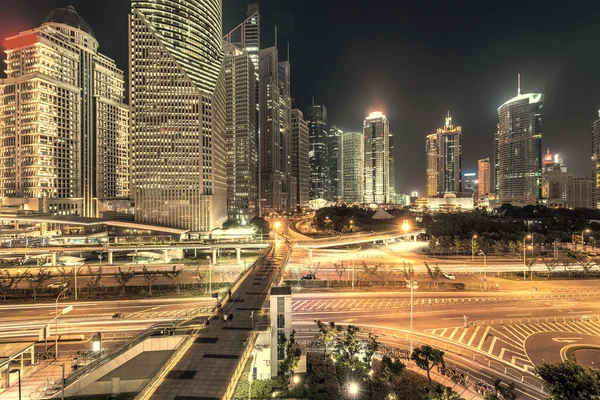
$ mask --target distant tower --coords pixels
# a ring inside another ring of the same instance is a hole
[[[296,205],[306,209],[309,205],[309,132],[308,125],[304,118],[303,113],[297,109],[293,109],[291,120],[291,174],[296,178]]]
[[[596,208],[600,210],[600,118],[592,122],[591,133],[591,138],[592,150],[591,154],[592,168],[592,175],[594,192],[594,203]],[[600,117],[600,110],[599,115]]]
[[[462,127],[452,125],[452,118],[449,113],[445,120],[444,127],[437,129],[436,133],[428,135],[426,143],[427,161],[427,192],[429,197],[435,197],[450,193],[455,194],[462,192]]]
[[[327,171],[328,175],[327,182],[327,200],[336,201],[341,199],[343,195],[343,177],[342,168],[344,160],[343,159],[343,144],[342,139],[343,135],[343,131],[332,124],[329,128],[326,142],[327,144]]]
[[[327,197],[328,170],[327,139],[327,108],[323,105],[313,105],[308,108],[306,115],[306,119],[309,127],[309,152],[310,174],[310,200],[318,199]]]
[[[343,157],[344,161],[343,166],[343,201],[347,203],[355,203],[359,204],[363,203],[364,195],[364,185],[365,171],[364,158],[365,154],[364,149],[364,135],[360,132],[346,132],[342,134],[343,142]]]
[[[124,74],[113,61],[99,52],[99,44],[91,28],[72,6],[51,11],[42,26],[6,39],[6,79],[0,82],[0,149],[2,153],[0,160],[0,197],[18,198],[22,201],[43,199],[42,212],[58,215],[78,215],[86,217],[99,217],[102,211],[113,211],[121,200],[130,198],[130,157],[129,108],[124,102]]]
[[[478,181],[478,199],[482,199],[491,192],[491,167],[489,158],[488,158],[478,160],[478,175],[477,173]]]
[[[538,204],[541,194],[542,148],[542,133],[543,129],[542,120],[543,94],[539,93],[520,94],[520,77],[519,75],[518,95],[498,107],[498,128],[495,138],[495,155],[496,169],[495,178],[500,202],[521,206]]]
[[[364,159],[365,169],[365,193],[364,202],[368,204],[387,204],[392,202],[390,190],[390,174],[389,170],[390,164],[390,145],[389,141],[390,137],[390,130],[389,121],[385,115],[381,112],[372,112],[365,120],[363,124],[364,146],[365,155]]]

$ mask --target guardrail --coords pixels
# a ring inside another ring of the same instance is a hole
[[[223,394],[222,400],[227,400],[232,399],[240,377],[243,371],[247,361],[254,347],[254,345],[258,336],[258,332],[252,332],[248,341],[246,344],[246,347],[243,354],[242,354],[230,380],[224,395]]]
[[[596,321],[600,323],[600,315],[588,315],[581,312],[581,316],[567,316],[545,317],[515,318],[509,318],[486,320],[481,320],[471,321],[472,326],[482,325],[480,326],[497,325],[529,324],[536,323],[555,323],[578,322]]]

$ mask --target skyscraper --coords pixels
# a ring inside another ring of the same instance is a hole
[[[568,194],[568,206],[571,208],[595,208],[593,198],[594,180],[590,177],[585,177],[581,178],[571,177],[569,181]]]
[[[487,158],[478,160],[478,172],[477,176],[478,180],[478,198],[481,199],[487,195],[491,192],[491,167],[489,158]]]
[[[594,198],[595,208],[600,209],[600,118],[592,122],[591,133],[591,145],[592,176],[594,187],[593,196]],[[599,113],[600,116],[600,110]]]
[[[51,11],[42,26],[6,39],[6,79],[0,82],[0,189],[0,197],[13,198],[13,202],[33,200],[43,203],[37,210],[50,214],[98,217],[101,211],[111,209],[113,200],[128,199],[130,190],[129,155],[129,108],[124,102],[124,74],[111,59],[99,53],[99,44],[90,26],[80,17],[72,6]]]
[[[291,174],[296,178],[296,205],[306,209],[309,205],[309,159],[308,155],[309,151],[309,131],[307,122],[304,119],[303,113],[298,109],[292,109],[291,124]]]
[[[543,95],[539,93],[520,94],[520,76],[517,96],[507,101],[498,108],[498,129],[495,140],[495,157],[498,163],[496,167],[496,177],[500,202],[521,206],[537,204],[541,194],[542,146],[542,117]]]
[[[364,195],[365,168],[364,161],[365,154],[364,147],[365,143],[363,134],[359,132],[347,132],[342,135],[343,141],[343,157],[344,161],[343,166],[343,201],[347,203],[363,203]]]
[[[334,125],[330,125],[328,130],[327,141],[327,158],[326,160],[328,176],[327,181],[326,199],[333,201],[341,200],[343,196],[343,174],[342,170],[343,166],[343,143],[342,139],[343,135],[343,131]]]
[[[462,128],[453,126],[449,112],[445,120],[445,124],[443,128],[438,128],[436,133],[427,136],[426,145],[427,158],[428,196],[433,197],[442,196],[449,193],[458,194],[462,192]]]
[[[223,63],[221,13],[221,0],[132,0],[132,10],[130,18],[130,85],[132,116],[131,134],[133,191],[135,203],[136,221],[198,231],[206,231],[219,227],[227,219],[225,85],[222,67]]]
[[[225,55],[224,66],[226,94],[227,164],[227,202],[228,218],[244,225],[248,224],[256,215],[257,191],[256,168],[258,163],[256,148],[256,78],[253,64],[249,56],[245,51],[225,42],[223,46]]]
[[[261,198],[264,200],[263,211],[268,213],[273,212],[290,211],[295,203],[290,202],[289,196],[295,193],[290,187],[290,176],[289,172],[291,167],[290,148],[291,103],[290,88],[290,66],[288,62],[278,62],[278,52],[275,46],[260,50],[260,137]]]
[[[372,112],[365,120],[363,125],[364,145],[365,154],[364,158],[365,172],[364,202],[370,204],[387,204],[391,202],[390,195],[390,175],[389,170],[390,162],[389,158],[390,154],[389,137],[390,130],[388,118],[381,112]]]
[[[394,144],[394,135],[391,131],[389,134],[389,189],[388,202],[392,204],[396,203],[395,179]]]
[[[310,175],[310,199],[322,199],[327,197],[328,166],[327,163],[327,108],[323,105],[316,105],[312,104],[308,109],[306,116],[309,128],[309,153]]]

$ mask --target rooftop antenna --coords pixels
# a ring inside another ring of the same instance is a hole
[[[518,95],[521,95],[521,77],[519,72],[518,75]]]
[[[277,27],[275,24],[275,48],[277,48]]]
[[[288,41],[287,46],[287,61],[290,62],[290,44]]]
[[[314,95],[312,98],[312,104],[314,107],[315,104],[314,99]]]

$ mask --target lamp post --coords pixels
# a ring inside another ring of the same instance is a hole
[[[209,292],[212,297],[212,261],[210,255],[206,257],[208,258],[209,264]]]
[[[10,373],[18,373],[18,386],[19,400],[21,400],[21,380],[20,369],[16,368],[18,369],[14,369],[10,370]]]
[[[410,281],[412,280],[407,280],[406,282],[406,286],[411,289],[410,290],[410,304],[411,302],[410,311],[410,352],[412,355],[413,349],[413,341],[412,337],[413,333],[413,291],[414,289],[418,289],[418,281],[416,280]]]
[[[528,235],[524,238],[523,243],[523,261],[524,273],[523,278],[525,281],[526,277],[526,248],[527,250],[526,239],[533,237],[531,236],[533,235]]]
[[[274,223],[275,231],[275,241],[277,244],[278,240],[278,229],[280,228],[281,224],[279,221],[277,221]]]
[[[486,272],[487,268],[486,255],[481,249],[478,254],[478,255],[482,255],[484,258],[484,291],[487,291],[487,274],[486,276],[487,270]]]
[[[584,240],[584,233],[589,233],[590,231],[590,229],[586,229],[582,231],[580,235],[576,235],[576,233],[575,231],[572,235],[572,241],[574,249],[575,251],[577,248],[577,246],[574,239],[575,236],[580,236],[583,244]]]
[[[348,386],[348,393],[353,399],[357,397],[359,390],[358,384],[354,382],[350,382]]]
[[[58,300],[61,298],[59,297],[69,289],[65,288],[57,297],[56,301],[55,302],[55,337],[55,359],[59,358],[58,357]]]
[[[352,291],[354,291],[354,281],[355,267],[354,256],[352,259]],[[347,245],[346,244],[348,253],[350,252],[349,247],[349,245]]]
[[[476,234],[472,236],[471,244],[472,246],[472,262],[474,262],[474,255],[475,240],[479,237]]]

